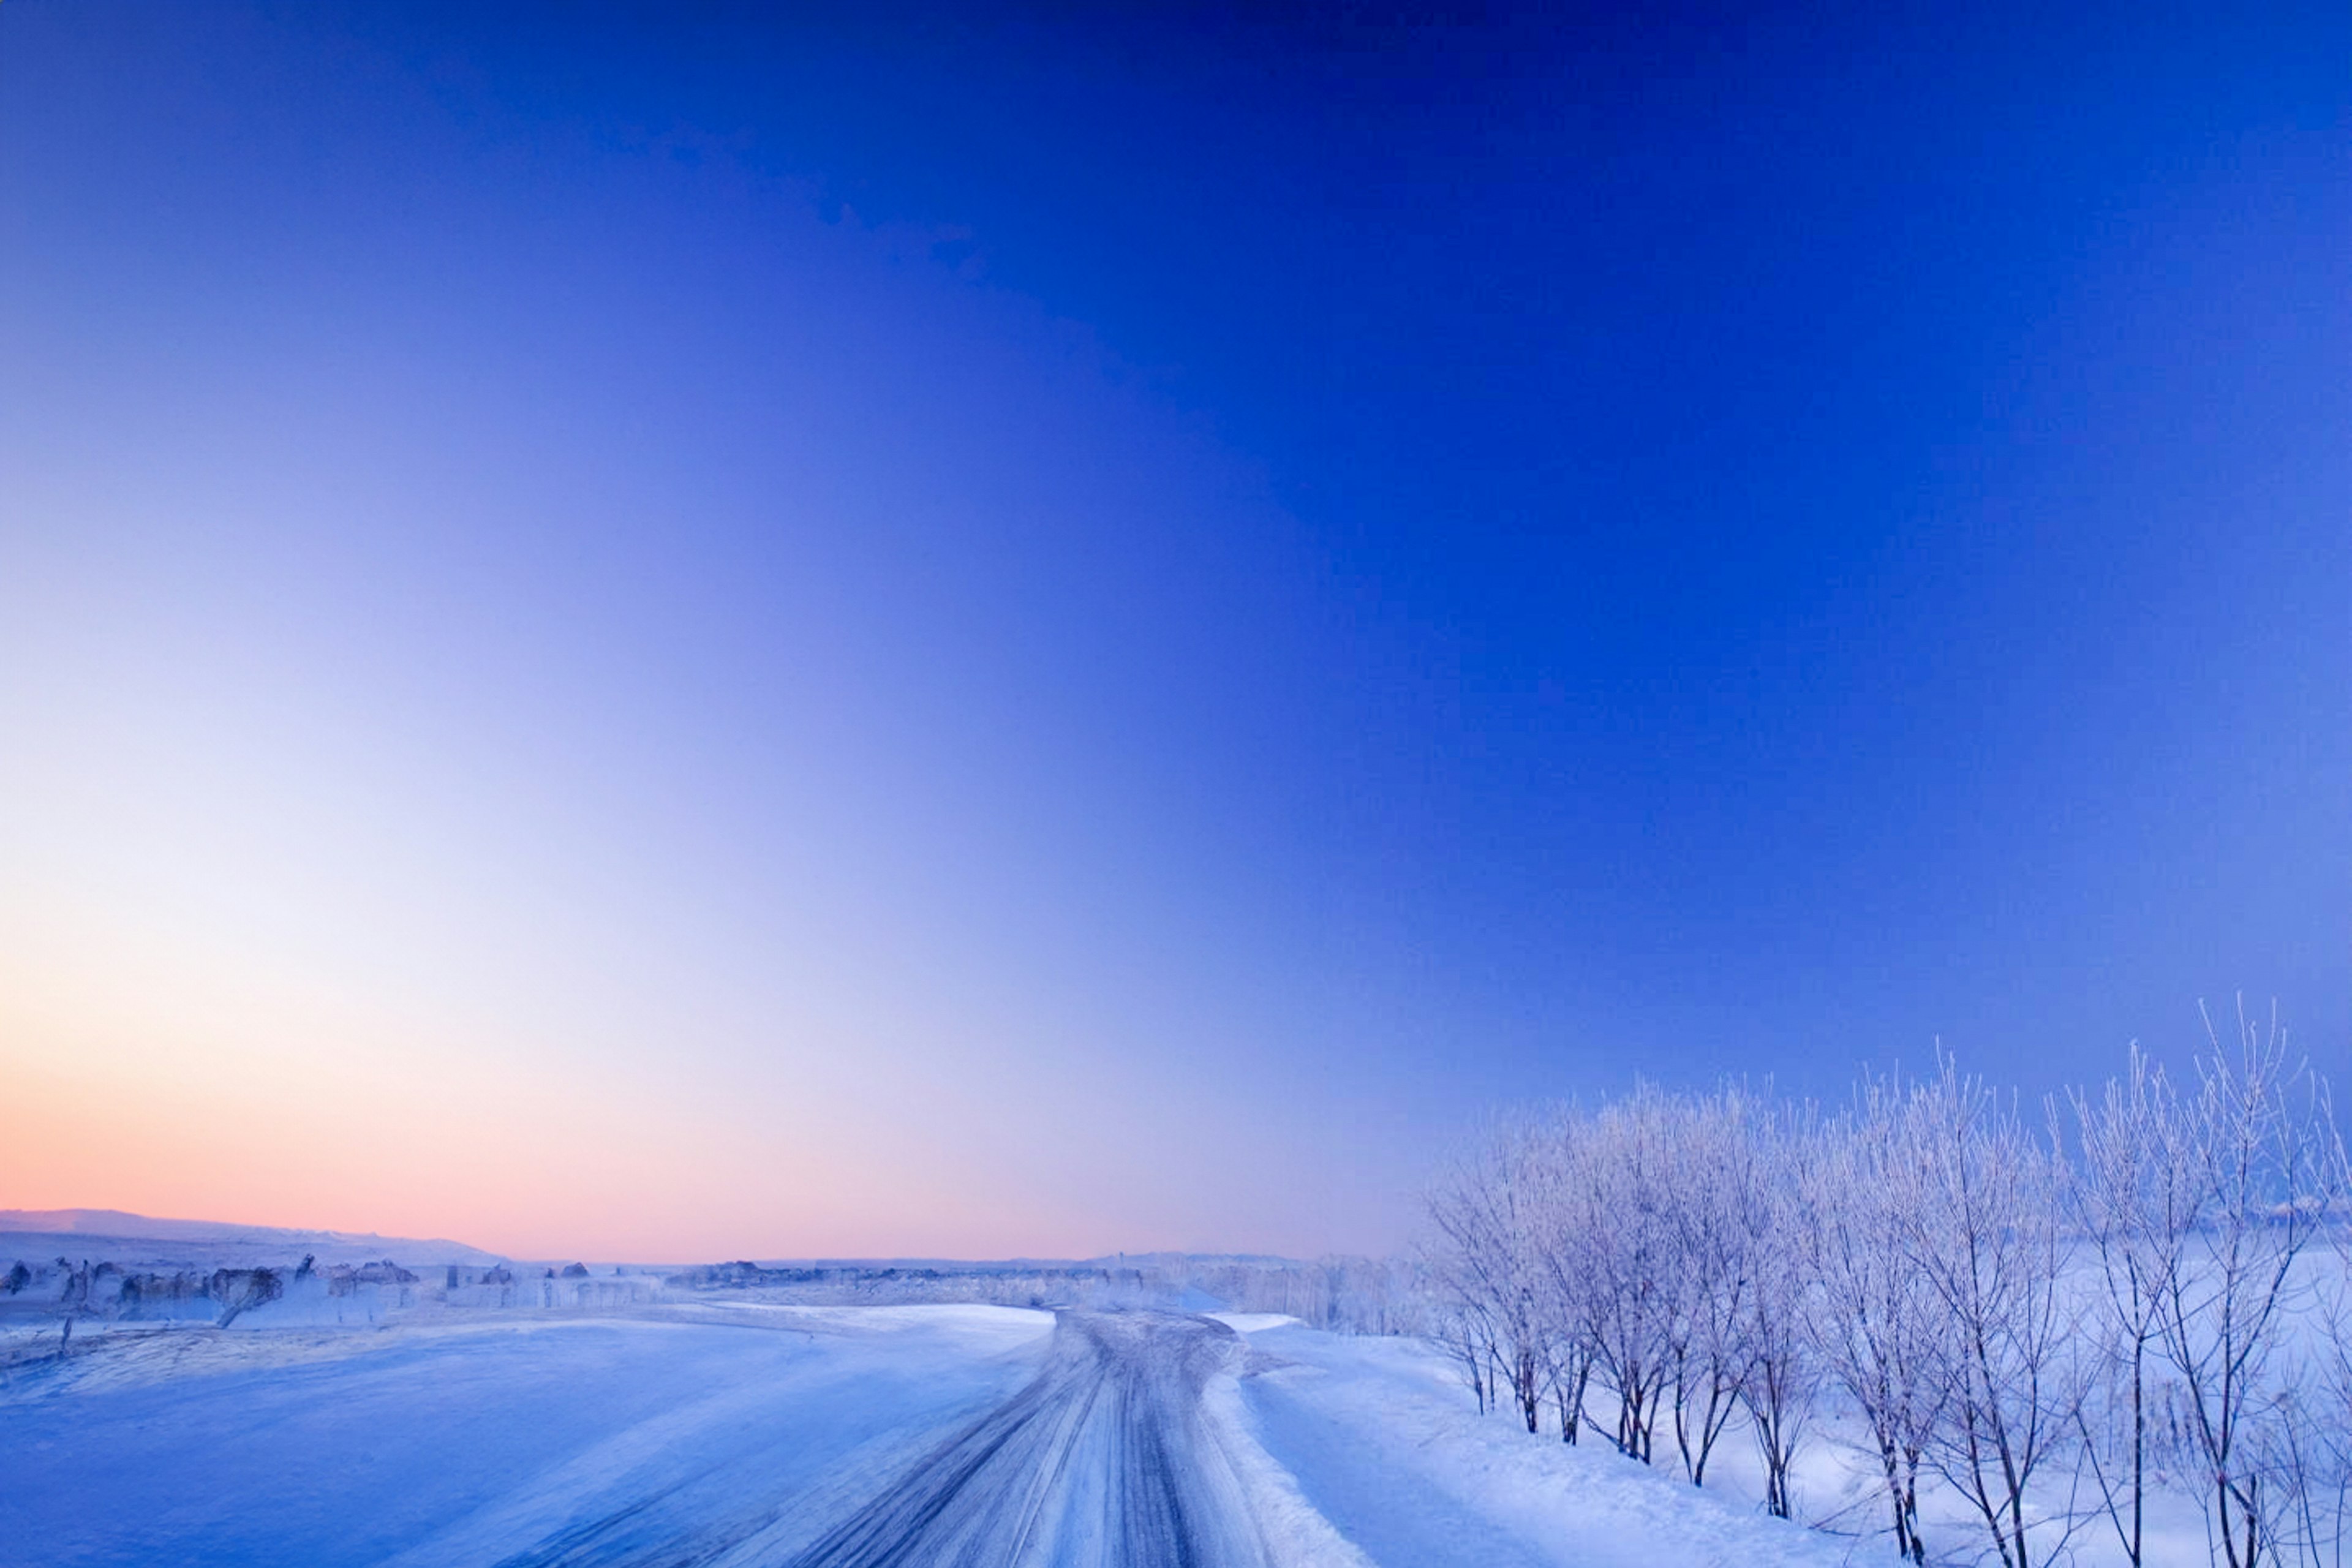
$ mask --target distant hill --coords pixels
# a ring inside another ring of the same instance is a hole
[[[504,1260],[498,1256],[450,1239],[385,1237],[377,1234],[247,1226],[215,1221],[157,1218],[112,1210],[79,1208],[56,1210],[0,1210],[0,1257],[37,1254],[184,1258],[225,1262],[296,1261],[305,1254],[314,1255],[322,1265],[390,1258],[403,1263],[485,1265]]]

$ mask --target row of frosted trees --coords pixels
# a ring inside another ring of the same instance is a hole
[[[2122,1078],[2036,1113],[1945,1062],[1932,1078],[1865,1081],[1844,1108],[1823,1113],[1732,1087],[1699,1096],[1645,1089],[1595,1111],[1559,1110],[1503,1124],[1433,1189],[1430,1263],[1439,1331],[1482,1403],[1575,1443],[1596,1436],[1702,1484],[1727,1441],[1753,1444],[1766,1508],[1790,1517],[1800,1456],[1835,1444],[1864,1466],[1896,1552],[1926,1564],[1921,1510],[1967,1521],[1989,1560],[2021,1568],[2068,1558],[2079,1545],[2136,1565],[2162,1560],[2147,1512],[2160,1499],[2196,1500],[2215,1564],[2339,1564],[2352,1546],[2352,1254],[2346,1251],[2344,1155],[2319,1085],[2273,1028],[2243,1024],[2178,1083],[2134,1054]]]

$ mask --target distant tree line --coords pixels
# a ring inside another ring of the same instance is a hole
[[[1426,1312],[1420,1267],[1412,1261],[1333,1256],[1307,1262],[1276,1258],[1149,1253],[1115,1261],[939,1264],[761,1263],[747,1260],[694,1267],[668,1274],[665,1283],[673,1289],[700,1292],[755,1292],[769,1300],[829,1304],[970,1301],[1037,1309],[1220,1310],[1295,1315],[1311,1326],[1354,1333],[1392,1334],[1417,1331]]]
[[[1573,1444],[1594,1435],[1643,1462],[1671,1464],[1696,1484],[1735,1431],[1754,1446],[1768,1510],[1788,1517],[1799,1452],[1822,1440],[1846,1446],[1875,1478],[1883,1529],[1902,1558],[1923,1565],[1922,1485],[1973,1520],[1986,1560],[2018,1568],[2062,1560],[2091,1531],[2136,1568],[2150,1558],[2147,1505],[2162,1492],[2197,1500],[2216,1565],[2341,1564],[2352,1535],[2352,1254],[2345,1227],[2346,1160],[2323,1088],[2273,1026],[2244,1020],[2177,1083],[2134,1050],[2121,1077],[2035,1114],[1944,1058],[1932,1077],[1864,1080],[1845,1105],[1825,1112],[1733,1086],[1694,1095],[1647,1088],[1597,1110],[1556,1109],[1501,1123],[1432,1189],[1428,1330],[1458,1363],[1477,1401]]]

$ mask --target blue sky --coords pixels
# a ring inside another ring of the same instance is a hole
[[[2109,1070],[2129,1038],[2184,1057],[2200,998],[2272,997],[2324,1068],[2352,1066],[2352,554],[2344,16],[2331,9],[1717,15],[1265,23],[1202,10],[1077,15],[398,6],[130,10],[16,0],[0,21],[0,1057],[13,1121],[0,1198],[446,1234],[519,1250],[637,1256],[1393,1247],[1427,1162],[1495,1103],[1743,1073],[1835,1095],[1861,1062],[1925,1061],[1934,1042],[2035,1094]]]

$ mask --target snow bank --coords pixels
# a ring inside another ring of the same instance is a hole
[[[1874,1543],[1805,1529],[1619,1456],[1604,1444],[1569,1445],[1527,1433],[1505,1415],[1476,1414],[1448,1364],[1425,1345],[1398,1339],[1341,1339],[1295,1326],[1249,1331],[1256,1368],[1237,1386],[1238,1417],[1268,1461],[1286,1471],[1299,1499],[1365,1560],[1396,1568],[1649,1568],[1664,1562],[1697,1568],[1823,1568],[1876,1556]]]
[[[1236,1377],[1226,1374],[1212,1381],[1205,1394],[1204,1411],[1213,1440],[1230,1467],[1245,1507],[1256,1523],[1269,1568],[1374,1568],[1370,1560],[1349,1542],[1306,1500],[1296,1480],[1255,1439]]]

